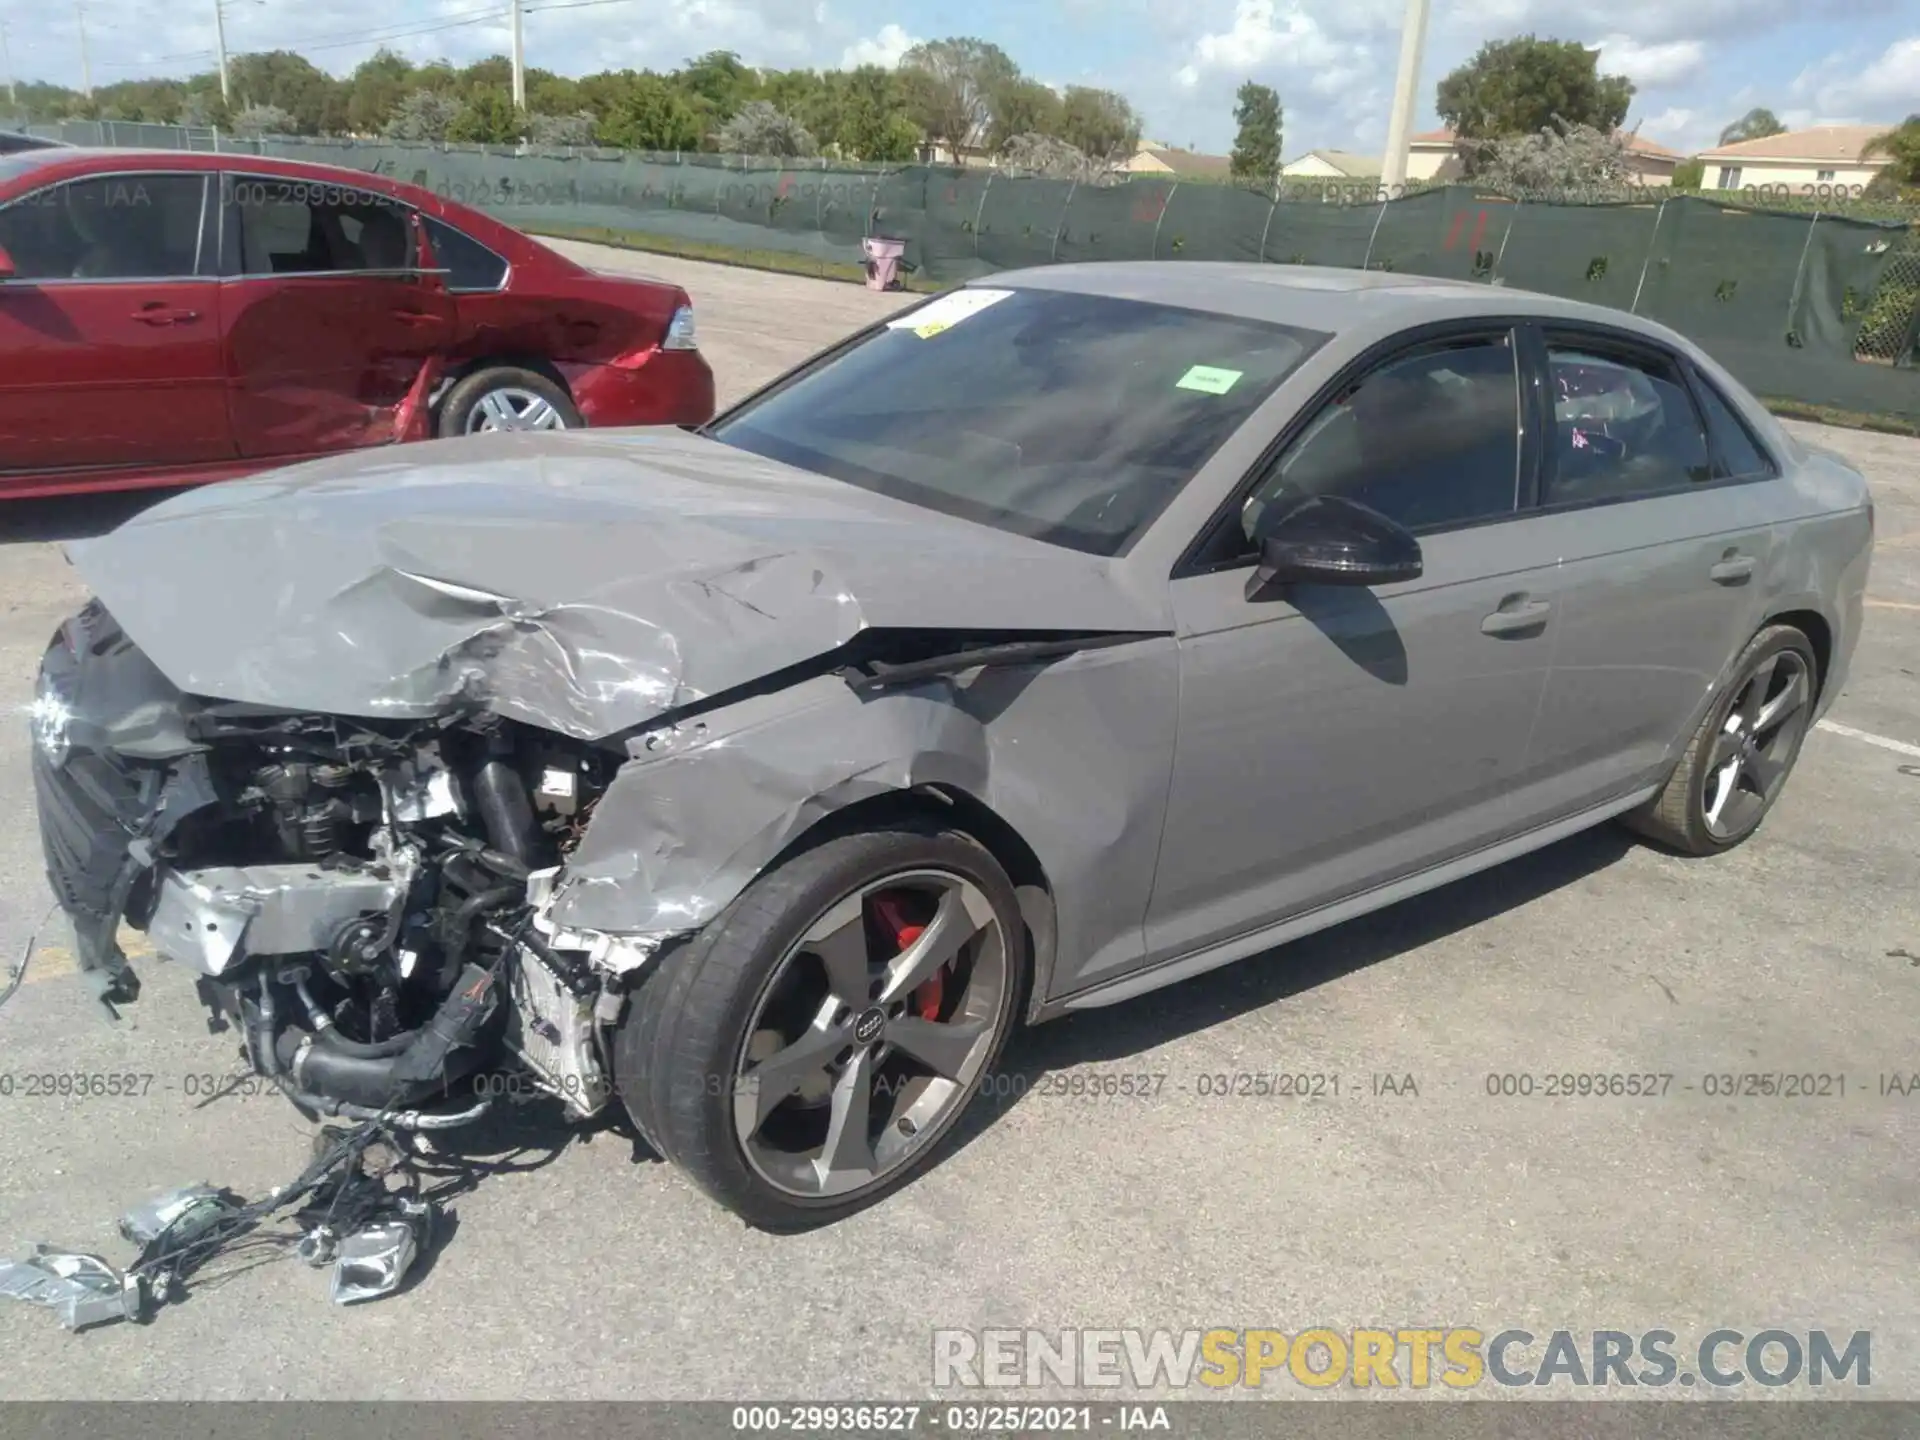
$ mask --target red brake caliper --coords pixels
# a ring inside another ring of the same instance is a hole
[[[892,938],[896,954],[901,953],[924,933],[925,926],[906,921],[899,898],[885,893],[873,897],[871,902],[875,912]],[[909,1002],[913,1013],[925,1020],[937,1021],[944,1001],[944,967],[912,992]]]

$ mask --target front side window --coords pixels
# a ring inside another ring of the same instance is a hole
[[[968,289],[950,293],[909,312],[764,397],[720,418],[708,432],[729,445],[946,513],[1093,554],[1118,555],[1325,336],[1314,332],[1146,302],[1042,289]]]
[[[237,217],[239,273],[250,276],[404,270],[412,267],[415,257],[407,207],[380,193],[321,183],[239,175],[230,177],[227,188],[230,211]]]
[[[194,277],[198,268],[205,179],[196,175],[145,175],[135,174],[75,180],[32,193],[0,210],[0,242],[12,260],[19,280],[150,280]]]
[[[1548,359],[1556,425],[1543,501],[1547,505],[1601,501],[1676,491],[1713,477],[1704,429],[1678,370],[1671,361],[1586,341],[1549,339]]]
[[[1282,455],[1247,503],[1241,517],[1249,554],[1256,552],[1268,520],[1290,511],[1299,499],[1334,494],[1364,505],[1413,530],[1436,530],[1511,514],[1516,509],[1520,446],[1520,407],[1516,360],[1510,336],[1505,334],[1432,343],[1390,359],[1329,402]]]

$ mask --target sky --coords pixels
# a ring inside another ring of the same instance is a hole
[[[968,33],[1001,44],[1028,73],[1052,85],[1085,84],[1119,89],[1144,114],[1149,139],[1222,154],[1231,146],[1235,90],[1247,78],[1275,86],[1285,108],[1285,153],[1337,147],[1375,154],[1382,148],[1406,0],[977,0],[965,9],[922,0],[524,0],[527,63],[568,75],[628,67],[670,69],[704,50],[732,49],[753,65],[781,68],[894,62],[916,40]],[[1557,0],[1434,0],[1415,128],[1434,127],[1434,84],[1487,40],[1528,33],[1600,47],[1604,72],[1627,74],[1639,87],[1628,122],[1649,137],[1688,153],[1711,145],[1722,127],[1755,106],[1770,107],[1792,128],[1815,123],[1896,122],[1920,108],[1920,0],[1617,0],[1579,8]],[[333,0],[325,7],[288,0],[224,0],[229,51],[295,48],[334,73],[346,73],[382,43],[414,60],[470,61],[508,49],[507,0]],[[82,0],[94,82],[212,68],[214,0]],[[0,0],[11,64],[18,76],[78,85],[82,67],[72,0]]]

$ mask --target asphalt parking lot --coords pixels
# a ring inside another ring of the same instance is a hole
[[[927,1395],[935,1328],[1472,1326],[1477,1328],[1872,1331],[1872,1398],[1920,1398],[1919,1095],[1881,1094],[1920,1066],[1920,441],[1801,427],[1863,468],[1877,488],[1879,532],[1867,630],[1848,685],[1760,836],[1732,856],[1705,862],[1668,858],[1609,828],[1131,1005],[1081,1014],[1016,1039],[1001,1087],[1023,1093],[978,1109],[963,1149],[903,1194],[828,1231],[786,1238],[751,1232],[645,1153],[619,1125],[572,1133],[540,1107],[519,1108],[459,1143],[497,1168],[458,1200],[455,1230],[404,1294],[357,1310],[330,1306],[324,1276],[288,1259],[231,1272],[153,1322],[69,1336],[45,1312],[0,1305],[0,1392],[11,1398],[846,1398]],[[84,1099],[0,1094],[0,1254],[41,1239],[126,1260],[115,1217],[154,1190],[205,1179],[258,1197],[306,1163],[307,1128],[277,1096],[206,1096],[233,1066],[232,1038],[207,1036],[187,975],[150,961],[135,1019],[116,1030],[94,1011],[56,937],[0,1020],[0,1072],[152,1075],[143,1095]],[[901,301],[841,285],[602,251],[596,262],[679,280],[696,297],[701,335],[728,399]],[[97,496],[0,510],[0,703],[23,711],[44,640],[81,595],[52,541],[106,527],[143,501]],[[35,837],[24,722],[0,729],[0,956],[17,955],[50,903]],[[1671,1073],[1661,1098],[1494,1098],[1488,1076],[1570,1072]],[[1708,1098],[1705,1076],[1778,1073],[1844,1076],[1844,1094]],[[1340,1094],[1308,1099],[1203,1094],[1228,1072],[1339,1076]],[[1156,1096],[1088,1097],[1065,1080],[1164,1075]]]

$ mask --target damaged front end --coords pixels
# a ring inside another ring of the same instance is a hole
[[[237,1029],[249,1062],[309,1113],[432,1129],[479,1113],[477,1073],[512,1067],[582,1118],[601,1109],[614,1092],[603,1037],[649,947],[591,933],[555,930],[544,913],[557,875],[623,757],[619,750],[566,739],[490,713],[389,721],[298,713],[187,696],[167,680],[97,601],[65,624],[47,653],[33,712],[35,782],[49,879],[74,928],[78,965],[110,1015],[138,995],[139,982],[116,937],[123,923],[146,933],[156,953],[193,969],[214,1030]]]

